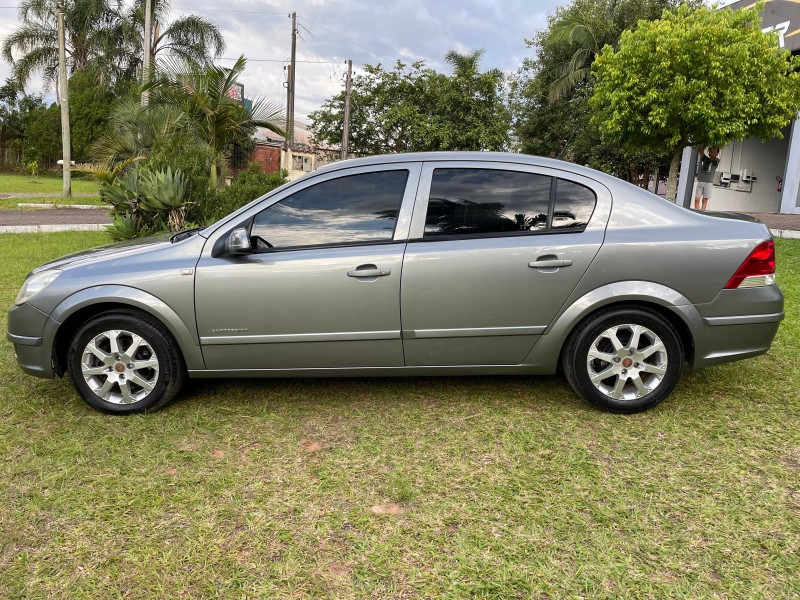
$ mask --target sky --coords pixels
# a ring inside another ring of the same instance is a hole
[[[227,46],[221,65],[230,65],[243,53],[249,60],[241,80],[247,97],[264,97],[285,103],[285,68],[291,53],[291,11],[297,12],[298,30],[295,113],[298,121],[306,121],[307,114],[319,108],[326,99],[342,90],[347,59],[352,59],[356,75],[365,64],[393,65],[398,58],[406,62],[421,59],[438,71],[449,72],[443,56],[450,50],[465,52],[481,48],[485,50],[481,69],[498,68],[508,73],[514,72],[526,57],[535,56],[524,41],[546,25],[547,15],[565,0],[292,0],[228,0],[224,2],[205,0],[173,0],[170,17],[195,13],[214,21],[223,32]],[[12,8],[0,8],[0,37],[6,37],[17,25],[17,11]],[[26,88],[29,93],[42,91],[40,77],[37,73]],[[10,74],[10,65],[0,59],[0,83]],[[19,0],[0,0],[0,7],[15,7]],[[51,92],[45,99],[55,100]]]

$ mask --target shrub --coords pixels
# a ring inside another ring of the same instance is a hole
[[[288,173],[284,170],[274,173],[264,173],[259,163],[251,163],[246,170],[241,172],[232,182],[230,186],[223,188],[217,192],[214,208],[209,215],[217,220],[245,205],[251,201],[282,185],[288,181]]]
[[[210,166],[213,159],[211,152],[206,145],[199,143],[188,135],[179,133],[171,136],[160,136],[155,139],[151,148],[148,166],[151,170],[158,170],[165,171],[169,168],[174,172],[180,171],[183,175],[185,182],[186,221],[201,223],[212,221],[209,215],[213,212],[215,196],[211,191],[209,178]]]
[[[166,230],[171,231],[178,231],[184,226],[187,204],[184,200],[186,188],[186,180],[180,171],[172,172],[170,168],[163,170],[156,170],[134,165],[126,170],[125,174],[117,178],[111,183],[105,183],[101,186],[100,193],[101,198],[112,206],[113,224],[107,228],[113,239],[120,240],[136,238]]]

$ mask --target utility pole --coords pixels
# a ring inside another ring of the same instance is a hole
[[[68,93],[67,71],[66,66],[64,20],[64,0],[59,0],[56,8],[58,32],[59,56],[59,79],[62,137],[63,186],[61,194],[65,197],[71,197],[71,150]]]
[[[152,0],[144,0],[145,8],[144,36],[143,49],[143,62],[142,83],[145,84],[149,82],[151,56],[152,42],[151,40],[152,36],[151,30],[152,24]],[[143,107],[147,107],[149,103],[149,91],[143,91],[141,101]]]
[[[294,112],[295,90],[296,52],[297,29],[296,22],[296,12],[291,12],[292,26],[291,59],[288,75],[287,100],[287,116],[286,120],[287,138],[287,143],[290,150],[292,148],[294,140]]]
[[[343,160],[348,158],[349,144],[350,111],[352,75],[352,60],[348,60],[348,69],[346,81],[344,116],[342,141],[341,150],[341,157]]]

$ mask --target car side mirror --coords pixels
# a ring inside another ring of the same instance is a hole
[[[225,253],[232,255],[243,255],[252,253],[252,247],[248,231],[244,228],[237,228],[230,233],[225,244]]]

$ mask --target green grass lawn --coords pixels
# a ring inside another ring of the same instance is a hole
[[[66,381],[37,380],[18,371],[9,342],[0,348],[0,598],[300,597],[683,598],[797,598],[800,587],[800,241],[777,240],[780,284],[787,298],[787,317],[768,356],[687,373],[671,398],[651,412],[630,416],[603,414],[578,401],[562,377],[520,377],[257,381],[194,381],[169,408],[153,415],[116,418],[95,413],[78,398]],[[105,234],[83,232],[42,235],[0,235],[0,307],[10,306],[25,273],[45,259],[107,241]]]
[[[45,176],[41,175],[34,179],[28,175],[18,174],[0,173],[0,193],[45,193],[62,194],[62,177]],[[88,178],[71,179],[72,193],[99,193],[99,182]]]

